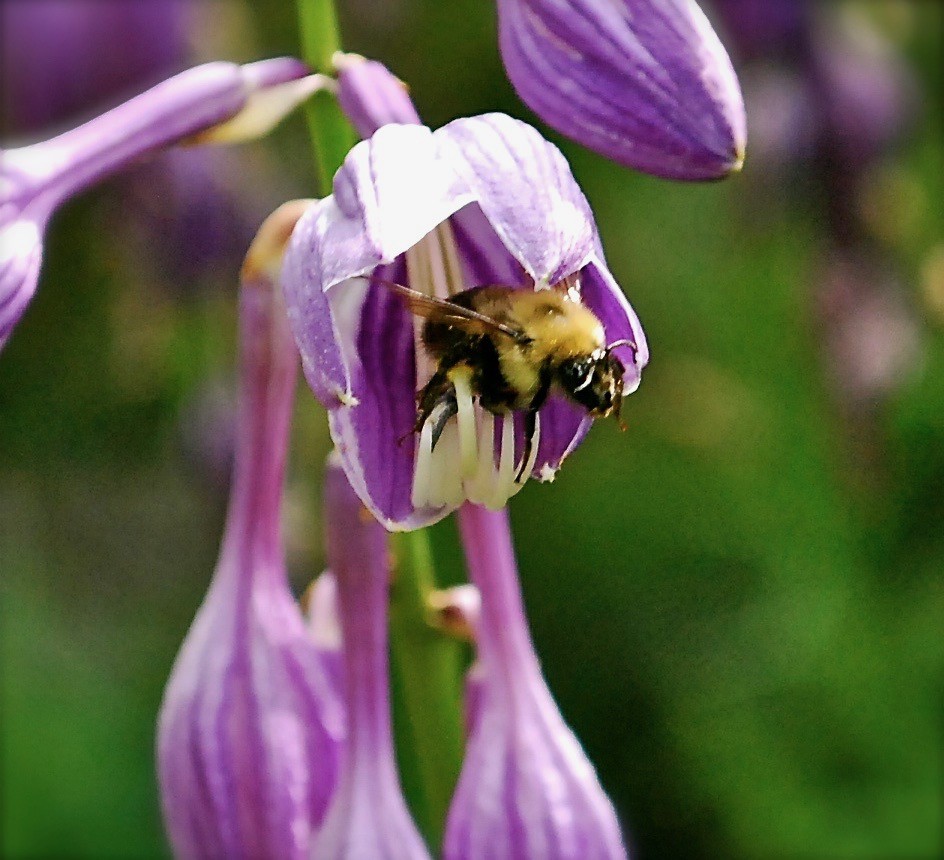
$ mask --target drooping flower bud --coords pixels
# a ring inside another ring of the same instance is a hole
[[[525,103],[553,128],[617,162],[662,177],[693,180],[718,178],[741,168],[746,134],[743,102],[736,77],[727,54],[695,0],[498,0],[499,36],[502,57],[511,82]]]
[[[618,860],[626,857],[615,813],[577,739],[564,722],[542,676],[524,615],[506,511],[493,512],[469,503],[459,510],[459,522],[470,576],[481,594],[481,610],[476,629],[478,660],[472,693],[475,701],[470,716],[470,732],[463,769],[449,812],[444,848],[445,860],[487,860],[493,858],[560,860]]]
[[[404,83],[398,79],[381,63],[353,54],[338,54],[334,60],[338,75],[338,100],[345,114],[362,138],[368,138],[381,126],[392,123],[420,125],[421,122]]]
[[[280,119],[325,83],[320,76],[309,75],[306,65],[289,57],[238,66],[223,62],[205,64],[182,73],[77,128],[46,141],[1,152],[0,157],[0,328],[0,349],[35,293],[42,252],[42,238],[52,212],[69,198],[145,155],[186,140],[205,142],[235,142],[263,135]]]
[[[158,767],[165,822],[175,854],[181,858],[233,857],[307,860],[313,831],[321,822],[335,786],[344,730],[343,707],[335,693],[287,580],[279,522],[288,433],[297,373],[297,356],[275,282],[282,247],[303,206],[296,202],[279,209],[263,226],[244,267],[240,309],[241,365],[235,474],[220,558],[209,590],[177,658],[161,708],[158,731]]]
[[[326,472],[325,505],[327,554],[336,585],[344,648],[344,671],[349,735],[338,788],[313,847],[313,857],[322,860],[427,860],[428,851],[412,820],[403,797],[396,768],[391,721],[387,630],[390,572],[386,532],[355,496],[342,469],[332,458]]]

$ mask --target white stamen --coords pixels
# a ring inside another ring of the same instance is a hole
[[[433,454],[433,471],[435,486],[435,506],[447,505],[458,506],[465,498],[462,477],[460,469],[459,432],[456,421],[450,419],[443,431]]]
[[[458,409],[457,420],[461,457],[461,469],[463,479],[470,479],[476,472],[478,456],[476,433],[476,426],[469,371],[460,371],[453,373],[452,378]]]
[[[432,425],[427,420],[422,429],[415,458],[416,463],[415,467],[411,498],[411,502],[415,508],[423,508],[431,505],[429,500],[432,462]]]
[[[468,499],[477,504],[484,504],[485,500],[491,498],[494,490],[494,478],[496,473],[494,461],[494,419],[492,414],[486,410],[480,410],[477,447],[477,465],[475,473],[472,478],[466,480],[465,487]]]
[[[476,404],[470,391],[463,391],[468,381],[460,377],[456,389],[459,413],[447,422],[437,442],[435,449],[431,450],[434,415],[424,424],[417,447],[415,471],[411,498],[415,507],[456,507],[466,500],[494,509],[502,508],[511,497],[517,494],[533,473],[537,460],[541,436],[540,414],[536,418],[531,450],[523,468],[515,456],[514,416],[510,414],[499,416],[501,431],[496,459],[495,428],[496,417]],[[520,471],[521,481],[516,480]]]
[[[501,416],[502,428],[499,462],[493,494],[491,498],[485,503],[487,507],[498,509],[504,506],[512,493],[515,479],[514,436],[514,422],[511,414]]]

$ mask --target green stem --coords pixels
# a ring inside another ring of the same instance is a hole
[[[308,101],[307,112],[310,131],[314,147],[317,171],[318,194],[322,196],[330,194],[332,178],[357,139],[332,93],[323,91],[317,93]],[[303,57],[315,71],[331,76],[334,72],[332,58],[340,48],[340,39],[333,0],[298,0],[298,7]]]
[[[396,561],[395,576],[391,592],[390,630],[392,663],[397,681],[395,710],[402,718],[397,733],[398,753],[412,809],[418,824],[432,850],[437,851],[441,846],[449,804],[459,775],[464,744],[460,704],[462,700],[462,646],[435,629],[429,624],[428,597],[436,586],[428,533],[421,530],[392,536]]]

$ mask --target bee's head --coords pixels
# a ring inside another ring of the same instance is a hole
[[[558,370],[558,383],[567,395],[586,408],[592,417],[597,418],[606,417],[613,413],[619,416],[622,399],[624,366],[612,353],[614,347],[625,344],[632,346],[629,342],[619,341],[589,355],[569,358],[562,362]]]

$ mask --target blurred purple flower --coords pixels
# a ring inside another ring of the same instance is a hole
[[[661,177],[690,180],[716,179],[739,169],[743,161],[746,136],[743,101],[729,58],[705,16],[693,0],[498,0],[499,36],[502,57],[511,82],[525,103],[553,128],[617,162]]]
[[[6,124],[4,134],[34,135],[64,123],[70,123],[99,111],[108,101],[127,98],[135,91],[154,84],[187,65],[186,15],[195,0],[5,0],[0,6],[0,30],[3,34],[2,77],[4,82],[2,113]]]
[[[325,570],[310,586],[303,601],[308,621],[310,633],[339,697],[344,699],[345,679],[343,640],[337,594],[337,578],[331,570]]]
[[[414,426],[416,381],[433,370],[422,346],[417,347],[413,319],[401,299],[377,281],[396,281],[428,295],[446,298],[478,284],[498,284],[538,290],[568,280],[603,324],[607,342],[628,338],[639,348],[619,347],[627,394],[636,388],[649,355],[641,326],[606,266],[592,214],[561,153],[530,127],[502,114],[456,120],[435,132],[417,125],[386,125],[351,151],[335,178],[333,195],[315,204],[299,223],[286,256],[283,283],[290,317],[310,386],[329,411],[331,432],[348,478],[365,505],[390,529],[416,528],[440,519],[468,498],[498,508],[522,486],[514,481],[518,468],[549,481],[592,423],[585,410],[553,395],[540,412],[540,438],[529,467],[523,463],[523,430],[510,417],[495,417],[470,400],[457,421],[450,421],[432,453],[428,432],[413,444],[398,443]]]
[[[713,0],[712,5],[720,15],[725,34],[731,36],[733,52],[740,61],[761,60],[768,61],[775,58],[800,58],[809,51],[809,30],[813,15],[812,4],[804,0]]]
[[[470,718],[470,735],[462,771],[448,817],[444,848],[445,860],[485,860],[496,857],[565,860],[620,858],[626,857],[615,813],[577,739],[565,724],[542,677],[524,614],[506,511],[492,512],[472,504],[460,508],[459,521],[470,577],[481,593],[481,611],[477,622],[478,678],[469,684],[476,700]]]
[[[387,624],[390,571],[386,531],[361,504],[337,463],[329,463],[325,480],[326,550],[337,588],[337,599],[344,645],[345,681],[349,736],[337,791],[312,848],[312,856],[324,860],[425,860],[430,855],[411,818],[400,788],[395,761],[390,711]]]
[[[322,84],[300,61],[288,57],[239,66],[228,63],[209,63],[182,73],[79,127],[43,142],[1,152],[0,168],[0,349],[35,293],[42,251],[42,238],[51,214],[58,206],[87,187],[119,171],[142,156],[202,133],[204,141],[236,141],[266,133],[276,121]]]
[[[823,328],[822,342],[827,359],[826,368],[832,382],[845,402],[854,406],[874,404],[899,387],[916,365],[921,354],[919,328],[906,299],[906,293],[889,264],[884,264],[871,252],[860,249],[834,249],[825,259],[818,274],[816,295],[820,322]]]
[[[207,595],[179,653],[162,703],[158,731],[158,765],[165,820],[175,855],[182,858],[240,857],[307,860],[313,831],[321,822],[335,786],[343,734],[343,712],[287,581],[279,523],[288,434],[297,374],[297,355],[271,269],[301,209],[288,203],[264,225],[246,260],[240,301],[241,355],[237,453],[231,499],[219,562]]]

